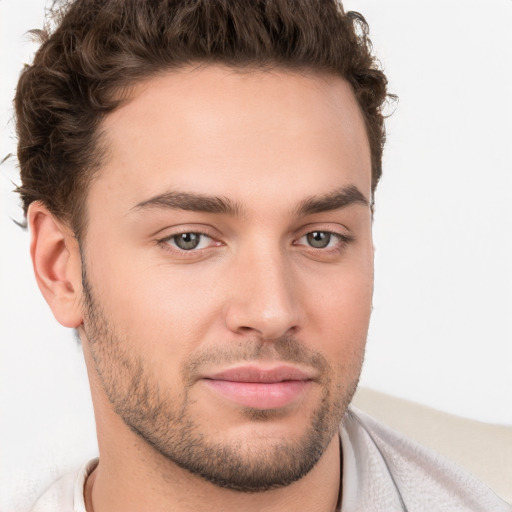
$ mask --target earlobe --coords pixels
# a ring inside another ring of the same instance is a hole
[[[81,263],[79,246],[72,232],[65,224],[60,221],[40,202],[35,202],[30,205],[27,216],[31,235],[31,255],[35,276],[40,290],[58,322],[67,327],[75,328],[82,324],[81,303]]]

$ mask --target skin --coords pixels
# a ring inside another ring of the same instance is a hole
[[[237,72],[218,65],[173,71],[134,86],[128,101],[104,120],[101,129],[109,154],[98,176],[92,182],[86,198],[88,226],[80,247],[69,227],[51,215],[40,202],[32,204],[28,213],[32,234],[31,249],[37,281],[58,322],[79,329],[90,380],[101,461],[87,483],[85,494],[88,511],[232,510],[331,511],[337,506],[340,481],[340,450],[337,428],[359,379],[371,309],[373,273],[370,196],[370,153],[363,120],[350,86],[340,77],[278,70]],[[183,468],[173,460],[178,435],[187,440],[203,440],[209,449],[225,449],[240,459],[245,471],[280,472],[305,456],[298,446],[310,442],[314,419],[320,419],[319,453],[301,478],[246,492],[224,483],[214,483]],[[205,377],[248,363],[262,372],[285,364],[309,375],[305,387],[282,406],[243,406],[212,387]],[[232,212],[197,211],[153,204],[155,198],[171,192],[221,198],[233,206]],[[342,196],[357,189],[360,199],[314,210],[303,207],[315,200]],[[204,233],[197,249],[179,249],[175,236],[185,233]],[[331,237],[326,247],[313,246],[309,232]]]

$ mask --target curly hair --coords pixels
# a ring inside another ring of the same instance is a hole
[[[372,161],[372,193],[378,183],[382,169],[382,154],[385,137],[382,109],[387,97],[387,80],[373,55],[366,20],[356,12],[345,12],[339,0],[78,0],[55,3],[51,11],[52,28],[34,31],[42,42],[32,64],[24,67],[19,80],[15,97],[15,109],[21,184],[17,190],[21,197],[25,216],[31,201],[41,201],[57,217],[69,223],[79,238],[86,222],[85,200],[88,184],[100,167],[105,152],[99,133],[100,122],[123,102],[123,93],[136,83],[166,71],[197,63],[219,63],[236,68],[279,68],[324,72],[343,77],[350,83],[365,120]]]

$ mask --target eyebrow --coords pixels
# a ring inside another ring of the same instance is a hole
[[[369,201],[359,189],[354,184],[337,190],[330,194],[323,196],[316,197],[314,196],[306,199],[299,204],[296,210],[296,216],[305,216],[344,208],[354,204],[369,206]]]
[[[183,192],[170,192],[158,195],[143,201],[134,206],[131,211],[156,208],[158,209],[163,208],[219,214],[226,214],[232,216],[236,216],[240,214],[241,208],[239,204],[233,202],[229,199],[224,197],[209,196],[200,194]]]

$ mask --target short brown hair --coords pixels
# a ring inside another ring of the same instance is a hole
[[[31,201],[41,200],[55,216],[70,223],[78,238],[85,225],[84,198],[91,178],[100,165],[103,155],[98,130],[102,118],[120,104],[121,92],[137,82],[163,72],[193,63],[220,63],[238,68],[242,67],[304,69],[334,74],[343,77],[351,84],[365,120],[372,161],[372,193],[381,175],[382,152],[385,136],[382,108],[387,96],[387,80],[372,54],[367,23],[359,13],[345,11],[338,0],[78,0],[58,3],[53,10],[55,29],[39,31],[41,45],[31,65],[25,67],[20,77],[15,98],[21,185],[17,190],[21,195],[25,216]]]

